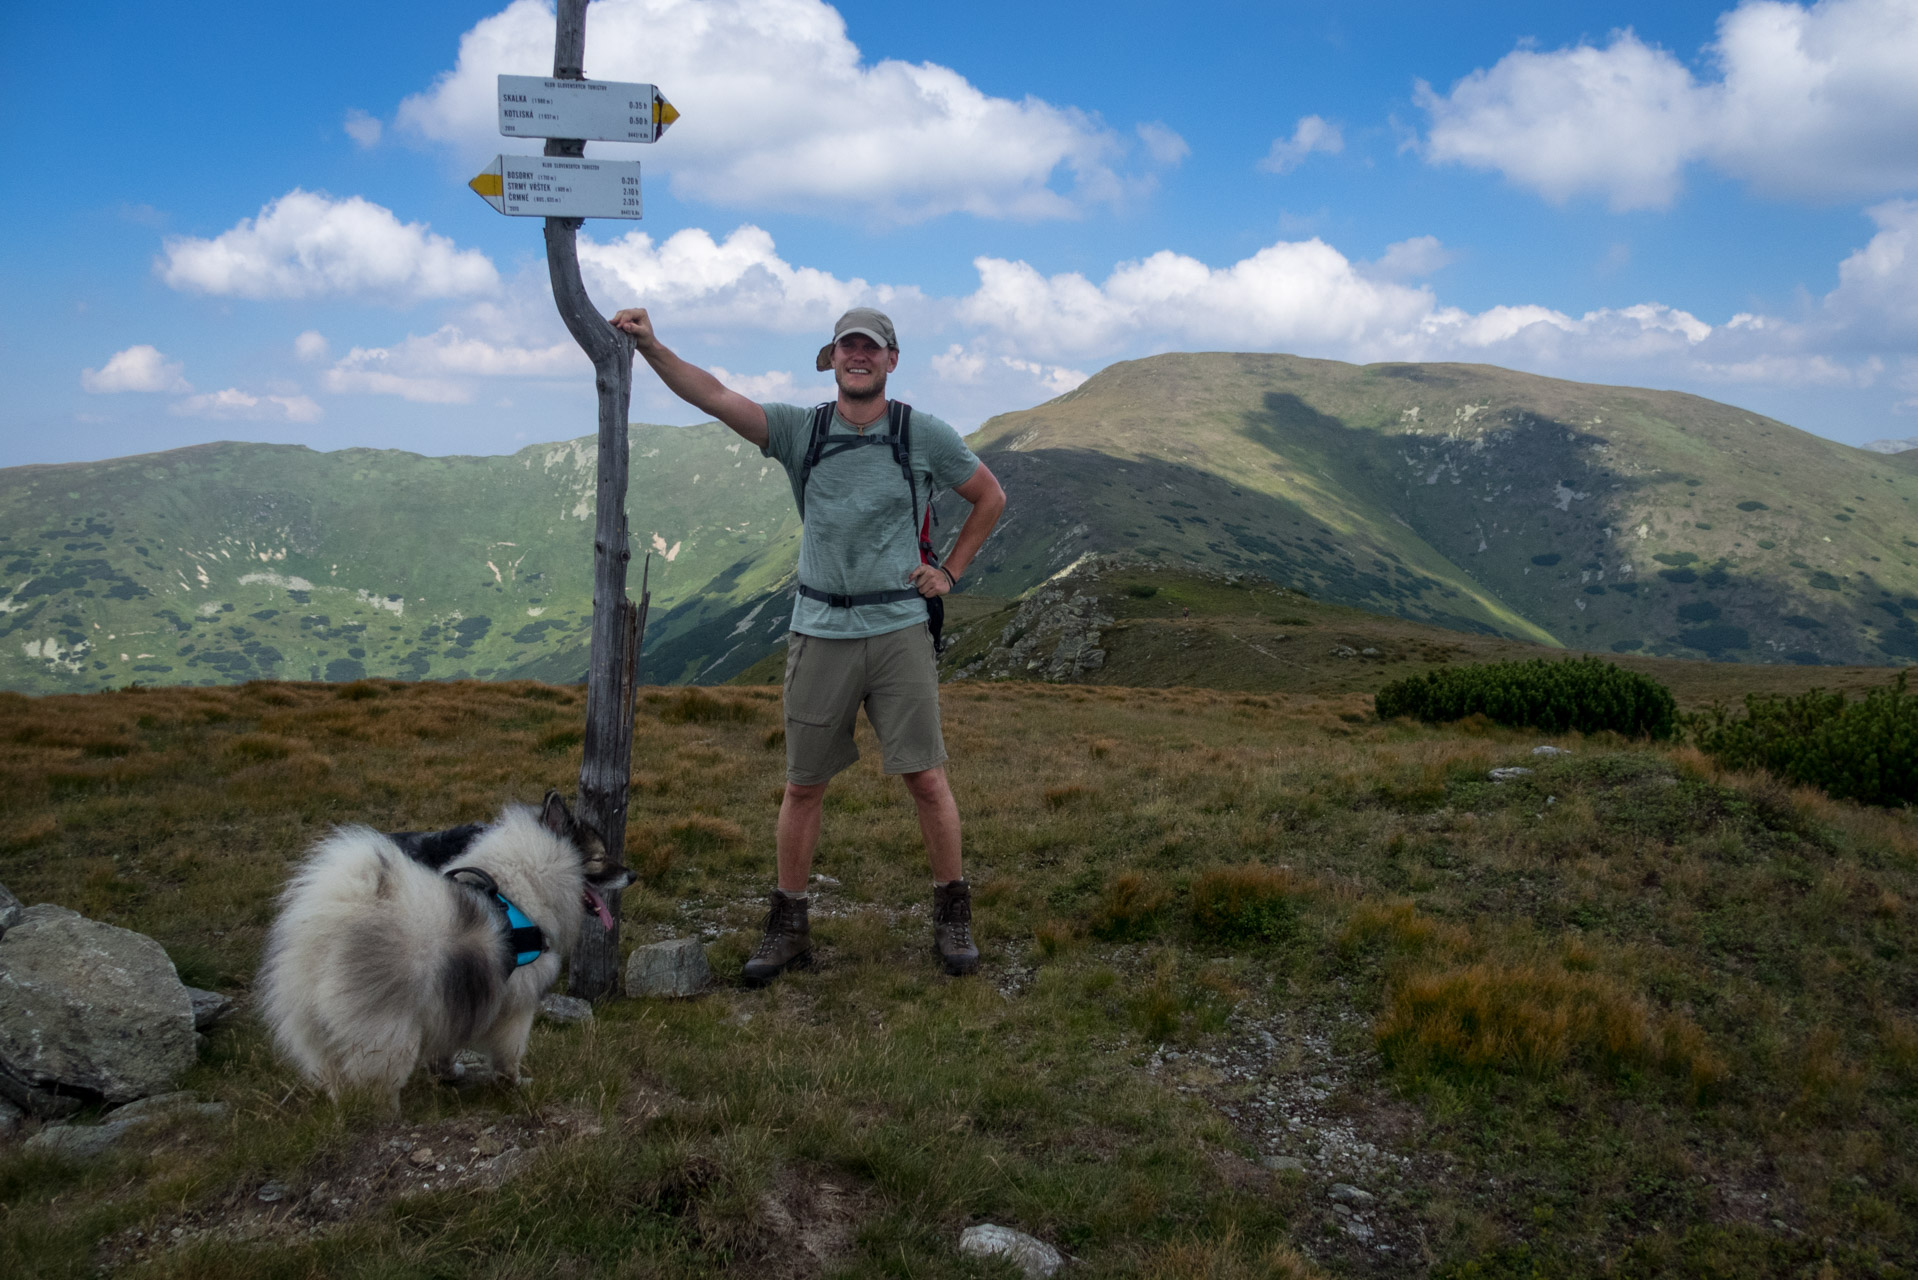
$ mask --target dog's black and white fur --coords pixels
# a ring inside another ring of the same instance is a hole
[[[515,1081],[540,997],[551,985],[589,915],[612,927],[602,894],[626,887],[633,879],[590,826],[577,821],[557,792],[549,792],[539,810],[512,805],[491,825],[385,835],[365,827],[343,827],[317,845],[289,883],[267,945],[260,981],[262,1012],[282,1052],[311,1080],[337,1098],[345,1088],[368,1087],[383,1091],[397,1109],[400,1089],[422,1061],[445,1073],[459,1049],[475,1048],[489,1057],[496,1075]],[[516,966],[504,908],[474,882],[487,879],[543,932],[546,948],[534,961]],[[470,868],[484,874],[455,880],[442,873]]]

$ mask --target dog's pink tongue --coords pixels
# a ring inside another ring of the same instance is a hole
[[[604,901],[592,887],[588,886],[584,888],[585,905],[596,914],[603,927],[611,932],[615,927],[614,921]]]

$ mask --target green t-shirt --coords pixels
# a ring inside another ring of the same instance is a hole
[[[908,575],[918,563],[918,520],[908,486],[888,446],[870,445],[827,456],[814,466],[806,488],[798,581],[825,593],[854,595],[909,587]],[[926,607],[920,599],[839,608],[796,594],[791,630],[824,638],[858,638],[880,635],[926,622]],[[914,410],[909,427],[910,456],[921,512],[933,489],[952,488],[969,480],[980,463],[953,427],[937,418]],[[782,463],[798,500],[800,471],[810,439],[811,408],[788,404],[764,403],[769,441],[761,453]],[[835,411],[828,435],[860,434]],[[866,427],[866,434],[885,435],[888,421],[883,417]]]

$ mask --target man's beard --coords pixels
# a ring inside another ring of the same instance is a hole
[[[855,404],[869,404],[883,399],[885,395],[887,376],[884,372],[878,373],[870,391],[855,391],[848,388],[843,374],[835,372],[836,389],[844,399]]]

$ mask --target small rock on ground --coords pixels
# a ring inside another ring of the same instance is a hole
[[[1494,782],[1504,782],[1532,775],[1534,771],[1530,768],[1520,767],[1504,767],[1490,770],[1488,776]]]
[[[191,987],[185,987],[193,1012],[195,1031],[205,1032],[223,1020],[233,1012],[235,1005],[231,998],[219,993]]]
[[[1050,1245],[1022,1232],[993,1224],[981,1224],[968,1228],[962,1233],[959,1246],[962,1253],[979,1257],[1005,1257],[1019,1267],[1028,1280],[1043,1280],[1058,1271],[1065,1264],[1062,1255]]]
[[[572,1024],[592,1021],[594,1017],[591,1003],[585,999],[556,993],[549,993],[540,999],[539,1016],[547,1021],[560,1024]]]
[[[51,1152],[78,1160],[91,1160],[117,1145],[133,1130],[166,1117],[188,1113],[219,1119],[229,1114],[227,1104],[219,1102],[200,1102],[197,1095],[189,1091],[178,1091],[144,1098],[110,1112],[98,1125],[53,1124],[44,1128],[25,1143],[27,1149]]]
[[[684,997],[696,995],[710,983],[712,974],[703,947],[697,938],[683,938],[636,948],[629,957],[625,975],[626,995],[633,997]]]
[[[1337,1202],[1362,1207],[1373,1203],[1375,1196],[1371,1193],[1346,1183],[1334,1183],[1329,1192],[1330,1198]]]

